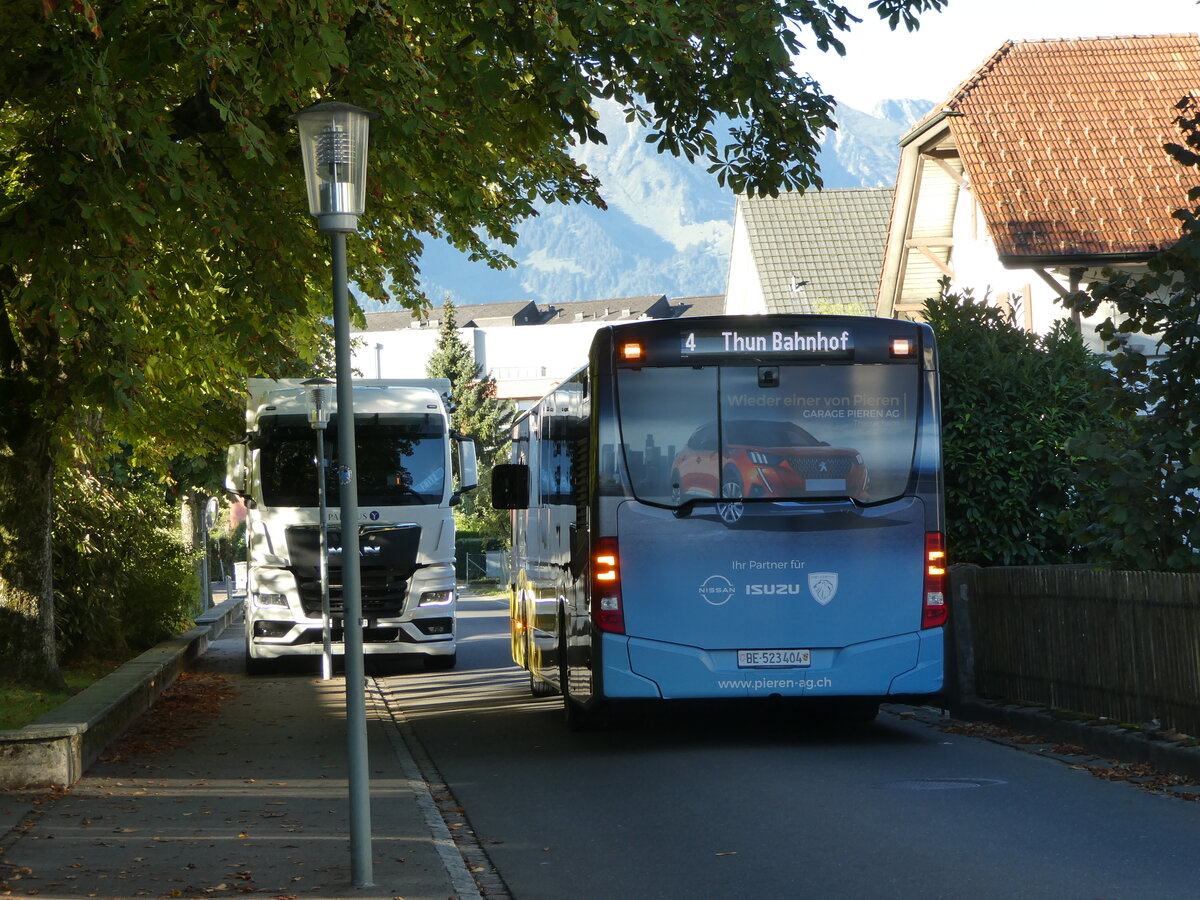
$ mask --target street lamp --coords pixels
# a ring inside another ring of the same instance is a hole
[[[330,389],[335,383],[321,376],[301,382],[308,394],[310,424],[316,433],[317,443],[317,470],[319,513],[319,574],[321,585],[322,617],[322,680],[329,680],[332,676],[331,615],[328,570],[328,539],[326,465],[324,452],[325,436],[330,415]]]
[[[339,412],[338,443],[343,599],[343,621],[348,743],[348,766],[352,875],[355,886],[369,886],[373,883],[363,644],[357,486],[353,475],[356,467],[354,415],[351,376],[346,248],[346,234],[357,232],[357,220],[364,210],[369,123],[377,114],[343,103],[321,102],[294,114],[300,135],[310,213],[316,217],[319,230],[330,235],[333,276],[336,394]]]

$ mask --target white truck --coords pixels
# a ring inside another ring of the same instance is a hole
[[[451,669],[456,661],[455,507],[463,493],[477,486],[474,443],[452,431],[447,403],[451,385],[447,379],[354,380],[353,385],[358,500],[363,641],[364,654],[423,657],[427,669]],[[333,390],[331,416],[325,431],[310,427],[308,395],[300,380],[250,379],[245,440],[228,448],[226,487],[246,501],[247,593],[245,603],[246,668],[252,674],[268,671],[281,657],[322,655],[324,626],[317,457],[318,436],[324,440],[327,523],[327,571],[333,655],[344,655],[340,501],[338,493],[338,413]],[[457,462],[457,488],[451,470]]]

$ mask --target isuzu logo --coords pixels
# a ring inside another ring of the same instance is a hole
[[[827,572],[808,574],[807,590],[814,600],[823,606],[831,602],[838,590],[838,574]],[[805,585],[794,583],[753,583],[746,585],[745,594],[753,596],[802,596],[805,592]]]

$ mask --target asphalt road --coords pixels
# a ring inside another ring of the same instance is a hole
[[[839,898],[1088,898],[1199,898],[1200,803],[1140,790],[1135,784],[1102,780],[1083,767],[949,730],[891,707],[872,725],[843,729],[755,708],[699,707],[649,709],[602,733],[572,734],[564,726],[559,698],[532,699],[525,674],[509,661],[506,604],[500,599],[467,598],[462,605],[458,669],[447,674],[406,673],[379,679],[406,718],[515,898]]]

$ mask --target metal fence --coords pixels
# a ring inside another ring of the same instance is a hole
[[[484,552],[467,552],[459,554],[456,570],[457,580],[466,587],[477,585],[487,586],[504,585],[507,581],[507,553],[489,550]]]
[[[964,567],[953,570],[959,684],[983,698],[1036,703],[1138,725],[1156,721],[1165,729],[1200,735],[1200,575],[1097,571],[1079,567],[981,568]]]

